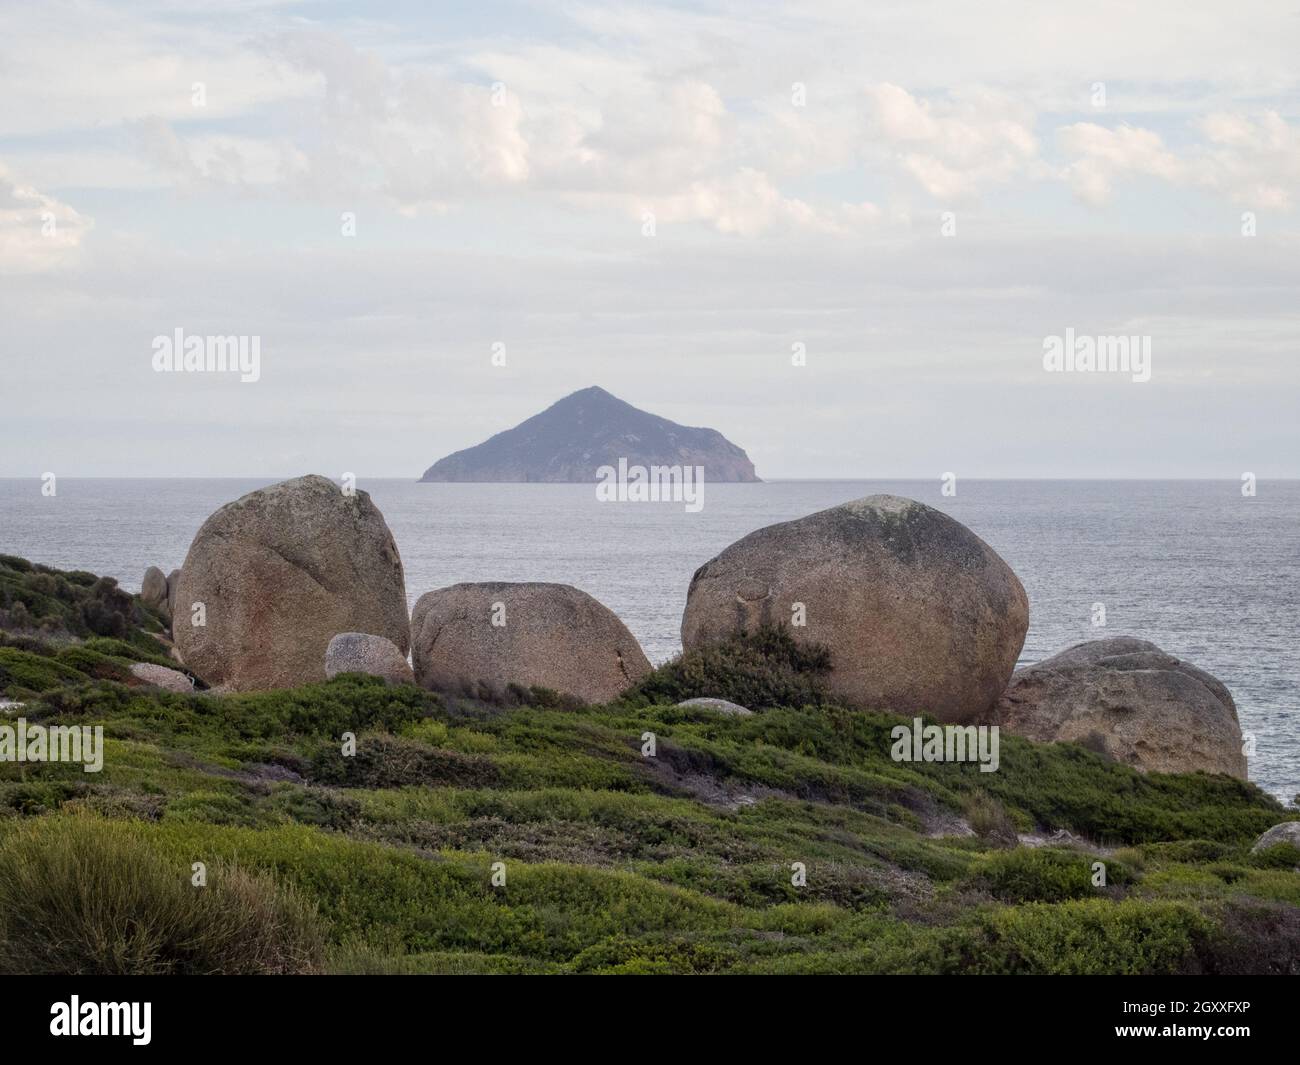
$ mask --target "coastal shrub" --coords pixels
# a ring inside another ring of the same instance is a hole
[[[536,685],[526,687],[511,681],[506,687],[503,695],[497,695],[489,691],[482,693],[483,700],[505,706],[528,706],[544,709],[575,710],[580,709],[585,705],[582,700],[574,696]]]
[[[79,793],[76,786],[66,782],[41,780],[22,780],[0,782],[0,817],[11,812],[26,815],[37,815],[56,810]],[[11,763],[2,767],[12,772]]]
[[[95,638],[84,642],[53,642],[34,637],[0,633],[0,692],[11,687],[27,695],[48,692],[63,687],[98,680],[110,680],[133,685],[140,683],[130,673],[132,662],[150,662],[183,671],[182,667],[164,657],[116,639]]]
[[[169,820],[189,820],[224,825],[255,825],[259,820],[248,796],[215,789],[195,789],[175,798],[165,808],[164,817]]]
[[[11,647],[0,647],[0,691],[16,699],[53,691],[67,685],[81,684],[88,680],[87,676],[74,667],[45,656]]]
[[[982,790],[976,790],[967,795],[963,803],[963,813],[973,832],[980,838],[1001,846],[1015,846],[1018,840],[1016,825],[1002,804]]]
[[[1254,838],[1277,821],[1282,806],[1252,783],[1220,774],[1147,774],[1103,760],[1073,744],[1032,744],[1018,737],[1002,735],[999,772],[980,775],[973,766],[954,767],[939,763],[920,765],[917,771],[932,777],[964,778],[985,789],[1009,809],[1023,811],[1039,826],[1065,829],[1103,844],[1135,844],[1191,838],[1230,843]]]
[[[136,644],[107,637],[95,637],[85,641],[82,645],[86,650],[131,662],[149,662],[186,673],[185,667],[168,656],[160,644],[155,643],[156,651]]]
[[[1300,869],[1300,847],[1290,843],[1282,842],[1249,855],[1247,860],[1250,865],[1260,868],[1269,869]]]
[[[125,683],[132,683],[133,679],[129,666],[107,655],[80,645],[73,645],[61,649],[56,656],[57,661],[78,671],[88,679],[103,680],[113,680]]]
[[[607,936],[724,931],[733,927],[742,912],[728,904],[627,873],[555,863],[509,863],[507,884],[500,889],[491,885],[493,855],[446,855],[434,862],[405,849],[365,842],[295,824],[254,829],[167,820],[156,824],[103,823],[110,840],[143,832],[168,862],[179,861],[188,876],[189,862],[198,857],[212,865],[237,858],[242,868],[266,872],[315,901],[331,942],[370,941],[386,934],[385,948],[394,953],[451,950],[490,954],[511,953],[555,961],[568,959]],[[55,828],[68,822],[65,816],[41,819]],[[0,821],[0,850],[7,849],[6,826]]]
[[[105,823],[86,816],[34,820],[8,831],[0,852],[0,973],[90,975],[311,973],[323,968],[324,942],[312,907],[293,891],[277,887],[272,879],[221,862],[208,865],[206,887],[192,887],[190,863],[161,857],[138,828],[118,825],[106,832]]]
[[[52,657],[57,649],[47,640],[36,636],[13,632],[0,629],[0,648],[9,648],[34,654],[44,657]]]
[[[409,954],[388,952],[360,943],[337,948],[330,953],[328,967],[329,973],[343,975],[536,975],[563,973],[567,970],[562,964],[513,955],[439,951]]]
[[[376,733],[358,736],[355,754],[344,757],[340,745],[331,741],[320,743],[311,762],[310,778],[318,783],[357,788],[391,788],[411,785],[481,787],[496,783],[501,776],[491,759],[452,750],[434,748],[402,737]]]
[[[181,744],[191,749],[245,753],[250,746],[289,743],[326,736],[339,739],[345,731],[358,734],[366,730],[392,730],[439,712],[442,704],[437,696],[412,686],[388,686],[381,678],[353,675],[295,689],[217,696],[133,689],[109,683],[45,690],[39,715],[69,723],[92,720],[104,725],[111,736],[144,732],[155,742]],[[0,680],[3,684],[4,649],[0,647]]]
[[[1279,975],[1300,976],[1300,909],[1293,905],[1242,898],[1237,898],[1226,902],[1214,910],[1215,926],[1209,935],[1204,961],[1204,972],[1217,975]]]
[[[1088,899],[984,909],[953,925],[933,927],[902,922],[884,915],[867,915],[808,948],[741,962],[733,972],[796,974],[975,975],[1172,975],[1206,971],[1214,955],[1214,921],[1189,905],[1180,903]]]
[[[85,638],[98,636],[121,639],[147,647],[151,639],[147,634],[164,628],[161,619],[138,599],[119,588],[115,579],[77,571],[63,571],[33,563],[14,556],[0,555],[0,628]]]
[[[821,706],[829,701],[825,682],[830,670],[830,654],[826,647],[797,643],[784,628],[763,628],[752,634],[742,634],[723,641],[687,651],[649,673],[620,698],[630,706],[680,702],[695,697],[717,697],[751,708]]]
[[[994,852],[981,861],[966,882],[969,887],[986,891],[994,897],[1007,902],[1054,902],[1097,896],[1102,890],[1092,884],[1094,862],[1103,861],[1107,886],[1127,884],[1132,880],[1131,871],[1121,862],[1078,851],[1050,848],[1021,847],[1010,851]]]
[[[272,799],[271,808],[291,820],[303,824],[342,831],[358,823],[361,816],[361,804],[359,800],[345,793],[325,788],[285,787],[278,791]]]
[[[710,974],[725,970],[735,959],[736,951],[723,949],[715,945],[676,938],[635,939],[624,935],[615,935],[602,940],[581,952],[571,962],[568,971],[580,974],[599,975],[653,975]]]
[[[1143,857],[1154,861],[1188,863],[1208,863],[1226,858],[1233,851],[1230,846],[1221,842],[1196,838],[1166,841],[1142,844],[1138,849]]]
[[[978,974],[1106,975],[1160,975],[1197,971],[1200,957],[1209,953],[1212,921],[1187,903],[1085,899],[1054,904],[1032,903],[1012,908],[999,908],[979,914],[973,922],[974,938],[948,944],[942,966],[944,971]]]

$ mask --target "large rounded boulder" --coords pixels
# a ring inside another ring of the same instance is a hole
[[[417,683],[433,690],[500,696],[511,685],[544,687],[589,703],[607,702],[650,671],[650,663],[633,635],[615,614],[589,595],[571,586],[554,583],[463,583],[424,594],[412,612],[412,659]]]
[[[1214,676],[1161,650],[1153,643],[1129,636],[1085,642],[1017,672],[998,706],[998,720],[1003,728],[1038,742],[1078,742],[1138,770],[1169,773],[1202,771],[1246,778],[1247,765],[1235,704],[1227,688]]]
[[[822,644],[831,652],[830,692],[842,701],[860,707],[930,715],[945,723],[979,721],[992,709],[1012,673],[1027,630],[1029,602],[1013,570],[985,543],[958,521],[926,505],[900,497],[879,494],[753,532],[698,569],[691,583],[682,623],[682,641],[686,650],[766,626],[785,626],[797,641]]]
[[[234,691],[282,688],[325,679],[325,651],[334,635],[344,632],[370,633],[390,639],[403,655],[410,649],[403,566],[390,529],[366,492],[345,493],[327,478],[311,475],[260,489],[220,508],[200,527],[181,569],[176,598],[181,614],[173,624],[175,642],[186,665],[210,685]]]

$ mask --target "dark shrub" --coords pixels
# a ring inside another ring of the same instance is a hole
[[[337,786],[364,788],[389,788],[417,785],[440,787],[483,787],[498,784],[500,775],[495,764],[487,757],[431,747],[417,741],[383,734],[358,736],[354,755],[343,756],[340,744],[329,741],[318,745],[309,776],[315,782]]]
[[[1210,936],[1204,959],[1204,971],[1219,975],[1300,975],[1300,909],[1279,903],[1242,899],[1226,903],[1218,913],[1218,926]]]
[[[824,646],[798,644],[784,628],[764,628],[752,634],[738,635],[726,641],[687,651],[650,673],[627,692],[621,699],[633,706],[678,702],[695,697],[717,697],[755,709],[779,706],[794,707],[825,705],[829,700],[824,680],[830,669],[830,653]]]
[[[1250,865],[1258,868],[1281,869],[1293,869],[1300,868],[1300,848],[1290,843],[1283,842],[1264,849],[1258,852],[1250,854],[1247,860]]]

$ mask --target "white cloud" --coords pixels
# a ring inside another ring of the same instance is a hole
[[[693,183],[687,191],[654,202],[652,206],[657,221],[676,222],[701,220],[710,223],[720,232],[744,237],[757,235],[774,228],[836,233],[877,222],[881,215],[879,208],[869,203],[842,205],[832,209],[816,208],[797,198],[784,197],[764,172],[743,168],[730,177]]]
[[[895,150],[898,163],[932,196],[943,201],[968,200],[988,186],[1036,173],[1038,146],[1026,107],[1000,94],[982,91],[933,102],[918,98],[897,85],[885,83],[866,89],[868,130],[871,136]]]
[[[169,121],[214,120],[243,116],[271,105],[303,98],[312,88],[310,80],[295,73],[289,64],[255,43],[267,15],[260,12],[235,12],[197,3],[189,12],[173,12],[155,7],[78,2],[74,0],[44,0],[39,4],[0,6],[0,135],[47,135],[60,131],[88,131],[158,114]],[[193,87],[197,81],[205,86],[205,107],[195,107]]]
[[[77,264],[82,241],[93,222],[68,205],[29,186],[17,183],[9,174],[4,166],[0,164],[0,275],[39,273]]]
[[[1291,126],[1275,111],[1268,111],[1256,119],[1241,114],[1215,113],[1207,116],[1199,125],[1210,143],[1200,175],[1201,182],[1227,196],[1235,203],[1259,209],[1288,211],[1294,208],[1297,192],[1300,188],[1300,126]]]
[[[1293,209],[1295,190],[1300,187],[1300,128],[1291,126],[1274,110],[1255,118],[1241,113],[1215,112],[1195,123],[1204,140],[1174,152],[1153,130],[1124,125],[1111,129],[1092,123],[1076,123],[1057,131],[1061,148],[1071,159],[1060,173],[1081,200],[1098,206],[1111,199],[1117,182],[1137,176],[1152,177],[1174,185],[1195,186],[1224,196],[1234,203],[1264,209],[1288,211]]]
[[[783,193],[741,134],[742,124],[711,85],[698,79],[673,80],[604,60],[534,63],[525,55],[497,62],[509,80],[482,84],[462,82],[429,67],[397,67],[325,33],[284,34],[275,45],[303,74],[318,79],[318,109],[292,142],[184,132],[158,116],[131,124],[138,150],[178,182],[338,194],[365,191],[384,195],[403,213],[438,210],[503,192],[555,195],[572,204],[610,208],[636,217],[648,209],[665,222],[702,222],[725,234],[752,236],[778,228],[834,232],[875,220],[879,210],[870,203],[851,201],[813,205]]]
[[[1074,159],[1063,170],[1064,179],[1080,199],[1095,205],[1105,203],[1112,195],[1115,182],[1119,179],[1139,175],[1146,175],[1173,182],[1182,181],[1186,175],[1186,165],[1166,148],[1160,136],[1151,131],[1125,125],[1111,129],[1092,123],[1076,123],[1057,131],[1062,149]]]

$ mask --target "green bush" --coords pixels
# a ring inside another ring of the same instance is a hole
[[[635,939],[616,934],[581,952],[573,959],[569,971],[581,974],[626,975],[706,974],[724,971],[735,959],[735,952],[681,938]]]
[[[429,747],[417,741],[374,732],[357,737],[355,754],[344,756],[340,744],[329,741],[321,743],[312,759],[310,777],[315,782],[347,787],[390,788],[412,785],[482,787],[498,783],[501,775],[495,763],[482,756]]]
[[[59,689],[64,686],[84,683],[88,678],[76,668],[51,658],[10,647],[0,647],[0,692],[16,698],[25,698]]]
[[[1093,885],[1093,864],[1100,860],[1105,867],[1106,886],[1127,884],[1132,878],[1129,870],[1121,863],[1081,852],[1051,848],[1022,847],[1014,850],[992,853],[982,860],[968,879],[968,886],[984,890],[1000,900],[1010,902],[1055,902],[1095,896],[1102,890]]]
[[[1224,859],[1232,852],[1232,848],[1224,843],[1210,840],[1193,838],[1187,839],[1147,843],[1137,849],[1144,858],[1160,861],[1184,863],[1206,863]]]
[[[130,667],[107,655],[84,646],[70,646],[62,649],[56,655],[57,661],[78,671],[88,678],[98,680],[111,680],[123,683],[133,683]]]
[[[1273,869],[1295,869],[1300,868],[1300,847],[1287,842],[1282,842],[1249,855],[1247,859],[1250,865],[1258,868]]]
[[[825,647],[797,643],[784,628],[763,628],[752,634],[742,634],[725,641],[686,651],[643,678],[622,697],[629,706],[680,702],[695,697],[714,697],[729,700],[750,708],[819,706],[828,703],[825,681],[830,669],[830,653]]]
[[[145,730],[153,741],[165,743],[178,743],[226,752],[256,744],[263,747],[325,737],[341,740],[342,733],[376,729],[393,730],[435,713],[443,705],[437,696],[412,686],[390,686],[378,677],[352,675],[294,689],[220,696],[135,690],[107,683],[77,688],[56,688],[42,695],[43,715],[69,723],[94,720],[118,731]],[[0,648],[0,669],[5,650]]]
[[[0,629],[37,632],[46,635],[83,638],[109,637],[148,648],[153,641],[147,634],[163,629],[161,619],[138,599],[120,589],[114,579],[77,571],[63,571],[6,555],[0,555]]]
[[[212,863],[207,870],[207,887],[192,887],[190,864],[164,859],[147,841],[141,827],[108,830],[105,823],[89,817],[31,821],[9,832],[0,851],[0,974],[263,974],[316,972],[323,967],[324,939],[317,926],[314,907],[265,876],[248,873],[232,864]]]
[[[980,915],[973,923],[974,936],[961,942],[955,936],[946,943],[941,970],[977,974],[1127,975],[1179,974],[1200,969],[1200,956],[1208,952],[1212,922],[1192,907],[1183,903],[1086,899],[1055,904],[1033,903],[1014,908],[1001,908]]]
[[[152,650],[147,647],[107,637],[95,637],[85,641],[82,646],[87,650],[111,657],[132,662],[149,662],[180,671],[186,671],[184,667],[166,654],[161,644],[154,643],[156,650]]]

